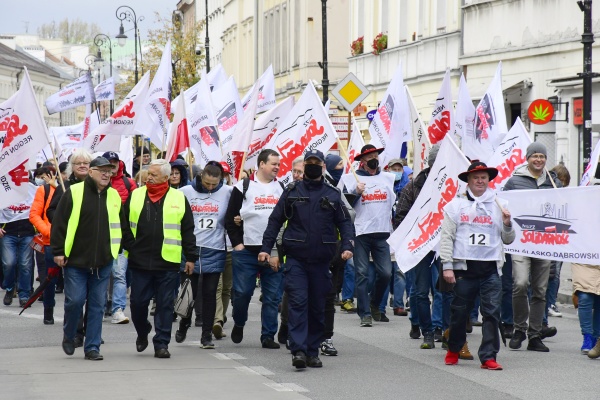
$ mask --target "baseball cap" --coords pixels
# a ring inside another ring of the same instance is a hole
[[[321,162],[325,162],[325,158],[324,154],[321,151],[314,149],[313,150],[307,151],[304,156],[304,161],[305,161],[310,158],[316,158],[320,160]]]
[[[106,158],[102,157],[98,157],[94,159],[93,159],[90,164],[90,168],[109,167],[114,169],[115,167],[114,165],[109,162]]]
[[[115,160],[120,161],[119,156],[116,152],[110,151],[106,152],[101,156],[108,160]]]

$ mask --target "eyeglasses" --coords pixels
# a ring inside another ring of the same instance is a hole
[[[107,176],[111,176],[113,173],[113,171],[109,170],[101,170],[94,168],[92,168],[93,171],[97,171],[98,172],[102,175]]]
[[[546,158],[546,156],[542,154],[533,154],[535,155],[531,155],[530,158],[541,160],[545,160]]]
[[[73,163],[74,166],[86,166],[90,165],[90,162],[76,162],[78,163]]]

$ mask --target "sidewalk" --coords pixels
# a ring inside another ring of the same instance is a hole
[[[133,344],[113,344],[101,347],[105,361],[85,361],[82,348],[78,348],[72,357],[65,355],[60,346],[50,347],[0,350],[0,385],[3,394],[12,400],[51,399],[71,400],[88,399],[189,399],[193,398],[210,399],[239,399],[284,400],[307,399],[284,384],[278,384],[247,367],[233,360],[238,355],[201,350],[198,342],[190,342],[188,346],[171,346],[172,359],[154,359],[151,345],[144,353],[137,353]]]

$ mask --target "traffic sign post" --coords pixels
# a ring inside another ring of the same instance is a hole
[[[346,138],[350,141],[351,129],[351,123],[352,111],[367,97],[370,92],[354,74],[350,73],[332,90],[332,95],[335,96],[348,112],[347,127],[347,134]],[[346,121],[340,121],[340,123],[344,123]]]

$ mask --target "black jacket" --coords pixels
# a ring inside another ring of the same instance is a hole
[[[147,193],[137,226],[137,236],[134,238],[128,222],[122,226],[123,234],[123,248],[129,252],[128,259],[128,268],[140,269],[150,271],[158,271],[179,270],[182,264],[169,262],[163,259],[161,252],[164,238],[163,229],[163,206],[166,195],[156,203],[151,202]],[[194,232],[194,220],[189,202],[185,198],[185,212],[181,224],[182,248],[185,261],[194,262],[198,260],[198,249]],[[125,205],[125,218],[129,222],[129,215],[131,195]],[[172,188],[168,190],[177,190]]]
[[[431,170],[431,166],[420,172],[414,180],[408,182],[401,191],[396,204],[396,212],[393,219],[393,228],[396,229],[404,219],[412,207],[420,193],[420,192],[424,185]]]
[[[53,224],[54,215],[61,198],[64,193],[60,182],[56,188],[46,212],[49,221]],[[68,180],[64,182],[65,192],[71,186],[69,185],[81,182],[80,180],[76,178],[72,173]]]
[[[321,181],[313,181],[306,179],[300,182],[295,182],[288,185],[270,216],[268,225],[263,236],[262,252],[270,253],[282,225],[288,220],[286,228],[283,234],[283,250],[286,255],[298,260],[308,260],[318,262],[330,262],[336,254],[336,244],[338,240],[338,229],[341,236],[340,253],[346,250],[353,251],[353,246],[351,242],[355,236],[354,226],[344,204],[341,199],[341,191],[327,183],[321,177]]]
[[[108,187],[99,193],[95,183],[91,177],[87,177],[84,182],[84,190],[79,221],[70,255],[67,263],[67,267],[90,268],[97,268],[106,266],[114,259],[111,252],[108,213],[106,204]],[[69,188],[62,196],[54,214],[51,231],[51,244],[54,256],[65,256],[65,242],[68,224],[73,208],[73,197]],[[120,218],[121,226],[128,224],[121,208]]]

